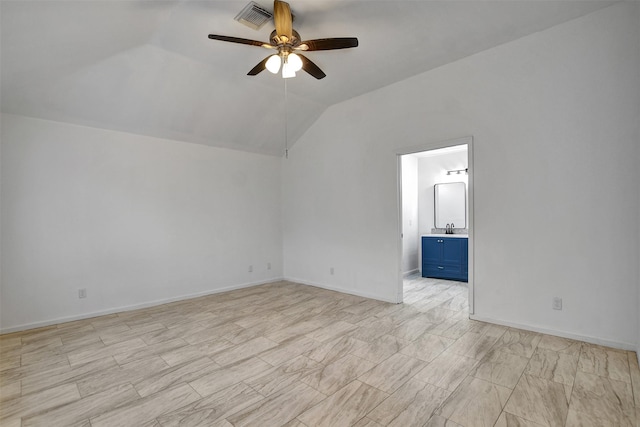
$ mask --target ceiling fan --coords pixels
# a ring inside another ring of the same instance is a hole
[[[251,45],[274,50],[278,53],[268,56],[247,73],[252,77],[267,69],[276,75],[282,66],[282,78],[295,77],[295,72],[301,69],[318,79],[323,79],[327,75],[314,63],[299,52],[304,52],[352,48],[358,46],[358,39],[354,37],[338,38],[329,38],[301,41],[300,35],[292,26],[292,16],[289,4],[283,1],[275,0],[273,14],[275,29],[270,36],[270,43],[264,43],[259,41],[222,35],[208,34],[209,39]]]

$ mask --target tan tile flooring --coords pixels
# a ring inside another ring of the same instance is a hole
[[[634,353],[468,320],[466,284],[414,277],[406,282],[405,304],[397,305],[290,283],[282,282],[129,312],[83,320],[0,337],[0,426],[363,426],[637,426],[640,415],[640,374]]]

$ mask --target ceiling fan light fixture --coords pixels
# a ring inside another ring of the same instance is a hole
[[[296,72],[294,67],[289,63],[285,62],[283,65],[282,70],[282,77],[285,78],[291,78],[296,76]]]
[[[250,70],[246,75],[255,76],[267,69],[273,74],[277,74],[281,69],[283,78],[295,77],[297,71],[302,70],[319,80],[327,76],[315,63],[304,55],[297,55],[292,52],[297,51],[309,52],[353,48],[358,46],[358,39],[354,37],[325,38],[303,41],[298,32],[292,27],[293,17],[289,4],[282,0],[274,0],[274,7],[272,16],[275,29],[269,37],[269,43],[237,37],[214,34],[209,34],[208,39],[241,44],[275,50],[277,54],[265,58]],[[245,9],[244,20],[249,21],[255,18],[268,19],[270,12],[263,9],[256,3],[252,2]]]
[[[274,74],[277,74],[280,69],[281,65],[281,59],[279,55],[274,54],[268,59],[265,65],[268,71],[269,71]]]
[[[298,55],[294,53],[290,53],[287,58],[287,63],[288,63],[290,67],[292,67],[294,72],[296,72],[302,69],[303,64],[301,59]]]

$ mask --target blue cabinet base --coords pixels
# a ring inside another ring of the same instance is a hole
[[[422,277],[447,279],[468,282],[468,238],[426,237],[422,237]]]

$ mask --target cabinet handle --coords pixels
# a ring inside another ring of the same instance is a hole
[[[441,270],[445,268],[441,266],[438,266],[438,269],[442,269]]]

